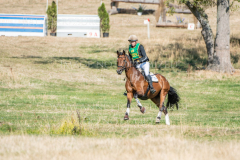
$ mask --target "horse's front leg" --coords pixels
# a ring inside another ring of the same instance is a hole
[[[129,120],[130,106],[133,96],[133,93],[132,92],[128,92],[127,95],[127,108],[124,118],[124,120]]]
[[[137,104],[140,109],[141,112],[144,113],[146,112],[146,110],[142,105],[139,100],[138,97],[137,93],[135,93],[134,95],[135,101],[136,99]]]

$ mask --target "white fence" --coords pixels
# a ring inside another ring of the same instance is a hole
[[[70,15],[58,14],[57,19],[57,37],[85,37],[100,38],[100,18],[96,15]]]
[[[0,14],[0,36],[42,36],[42,37],[47,35],[47,19],[45,15],[25,15],[7,14]]]

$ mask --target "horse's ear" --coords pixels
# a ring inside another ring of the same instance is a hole
[[[117,55],[119,55],[119,51],[117,49]]]
[[[123,50],[123,54],[125,55],[125,50]]]

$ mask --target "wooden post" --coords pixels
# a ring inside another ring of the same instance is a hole
[[[159,17],[161,17],[162,22],[166,22],[166,7],[164,1],[165,0],[160,0],[158,7],[158,8],[155,14],[155,18],[157,22],[159,21]]]
[[[159,3],[157,10],[155,12],[155,17],[157,24],[159,22],[160,12],[160,5]]]
[[[195,26],[195,29],[197,29],[198,22],[197,18],[193,15],[194,22]]]
[[[161,5],[161,13],[162,21],[165,22],[166,22],[166,7],[164,1],[165,0],[161,0],[160,7]]]

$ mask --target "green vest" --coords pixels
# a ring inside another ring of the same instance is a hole
[[[140,57],[138,51],[140,44],[141,43],[137,43],[135,47],[133,48],[131,48],[131,43],[129,46],[129,52],[131,55],[133,60],[139,59]]]

